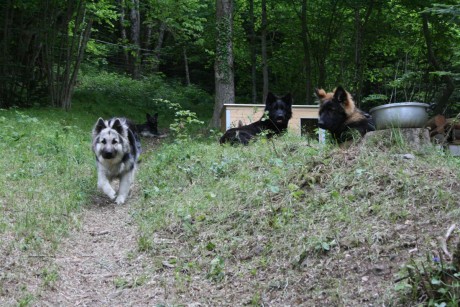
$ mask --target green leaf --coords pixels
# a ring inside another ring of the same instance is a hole
[[[212,242],[208,242],[206,246],[206,249],[209,251],[211,251],[215,249],[216,245]]]

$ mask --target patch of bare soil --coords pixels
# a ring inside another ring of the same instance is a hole
[[[82,306],[119,306],[142,305],[142,303],[154,302],[161,299],[163,291],[153,285],[153,281],[147,278],[149,272],[147,259],[141,254],[136,253],[137,246],[136,237],[136,227],[130,213],[130,205],[118,206],[108,204],[104,198],[95,197],[94,204],[84,211],[81,229],[73,233],[61,246],[55,260],[55,265],[58,269],[59,278],[52,290],[43,293],[39,301],[39,305]],[[151,288],[148,292],[144,291],[145,287]]]
[[[133,217],[133,209],[130,204],[139,193],[138,187],[134,186],[127,203],[121,206],[117,206],[101,195],[93,196],[92,204],[83,210],[81,221],[81,227],[73,232],[60,246],[53,265],[57,269],[58,279],[46,290],[42,292],[35,302],[40,306],[131,306],[152,305],[163,302],[164,291],[159,284],[161,280],[152,270],[151,259],[143,253],[138,253],[137,234],[137,227]],[[149,151],[160,143],[157,139],[143,141],[144,152]]]

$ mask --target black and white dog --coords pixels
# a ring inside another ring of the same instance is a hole
[[[104,192],[109,198],[118,204],[122,204],[125,202],[134,179],[139,157],[141,150],[140,142],[132,124],[126,118],[114,118],[107,120],[99,118],[92,131],[92,149],[95,154],[97,163],[98,183],[98,188]],[[110,184],[115,178],[120,180],[118,194]]]

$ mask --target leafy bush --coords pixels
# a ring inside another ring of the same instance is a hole
[[[153,113],[158,111],[160,116],[159,123],[160,127],[167,127],[174,120],[176,110],[172,109],[170,103],[161,104],[161,102],[170,102],[199,115],[201,120],[207,120],[211,118],[213,107],[213,99],[209,94],[195,86],[184,86],[175,82],[167,82],[164,78],[159,75],[153,75],[147,78],[140,80],[134,80],[126,76],[114,73],[104,72],[99,72],[95,73],[89,72],[81,75],[78,86],[75,91],[73,107],[79,110],[84,110],[96,116],[110,117],[115,116],[126,116],[137,122],[143,122],[145,117],[146,112]]]

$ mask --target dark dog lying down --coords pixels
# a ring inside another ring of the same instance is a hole
[[[135,131],[140,135],[146,137],[152,137],[161,138],[167,136],[159,133],[158,128],[158,113],[156,113],[152,116],[148,113],[146,113],[146,123],[142,124],[136,124],[135,127]]]
[[[290,94],[288,94],[283,97],[279,97],[271,93],[268,93],[264,113],[267,114],[267,118],[264,116],[259,120],[251,124],[227,130],[224,135],[220,139],[220,143],[242,144],[247,145],[251,139],[262,132],[267,130],[267,136],[268,138],[286,131],[289,121],[292,116],[292,98]]]

